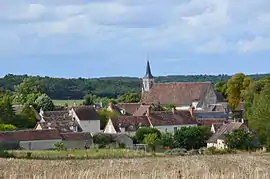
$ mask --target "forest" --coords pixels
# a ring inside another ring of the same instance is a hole
[[[101,97],[113,98],[117,98],[121,95],[128,93],[139,93],[141,90],[141,79],[134,77],[114,77],[92,78],[87,79],[83,78],[72,78],[68,79],[64,78],[59,78],[35,76],[19,75],[8,74],[0,79],[0,89],[5,90],[15,91],[15,87],[22,83],[24,79],[29,77],[34,79],[40,83],[42,87],[44,92],[53,99],[63,100],[72,99],[83,99],[86,94],[92,94]],[[187,75],[189,76],[181,75],[176,75],[174,76],[160,76],[155,78],[155,82],[199,82],[210,81],[214,84],[220,81],[226,82],[232,77],[228,75]],[[270,76],[270,74],[256,74],[252,75],[246,75],[255,81],[267,76]]]

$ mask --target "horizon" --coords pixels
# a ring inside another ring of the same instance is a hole
[[[121,76],[141,78],[145,72],[146,61],[150,59],[153,76],[195,75],[208,74],[213,75],[226,74],[231,75],[241,72],[245,74],[268,74],[270,63],[270,1],[266,0],[252,1],[238,0],[240,1],[224,0],[219,1],[209,0],[200,1],[196,0],[187,0],[179,2],[174,1],[150,0],[143,1],[139,0],[135,2],[126,0],[80,0],[76,1],[68,0],[60,0],[56,1],[48,0],[31,0],[27,1],[12,0],[0,2],[2,9],[0,16],[0,55],[1,63],[0,76],[7,74],[24,74],[65,78],[86,78],[117,77]]]

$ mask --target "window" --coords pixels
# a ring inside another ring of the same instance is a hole
[[[177,130],[177,127],[174,127],[174,132],[178,131]]]

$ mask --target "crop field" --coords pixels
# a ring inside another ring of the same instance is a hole
[[[193,179],[197,178],[214,179],[266,179],[270,179],[270,155],[258,155],[238,154],[236,155],[189,156],[148,158],[126,159],[101,159],[79,160],[36,160],[14,159],[0,159],[0,178],[25,179],[23,178],[48,179],[71,179],[75,178],[110,179],[123,179],[156,178],[164,179],[184,178]]]
[[[83,100],[53,100],[53,103],[56,105],[65,106],[63,105],[68,104],[69,107],[73,106],[75,102],[76,105],[81,105],[83,102]]]

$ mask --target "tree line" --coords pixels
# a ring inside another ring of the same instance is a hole
[[[141,93],[141,79],[133,77],[116,77],[94,78],[87,79],[83,78],[70,78],[72,79],[45,77],[38,76],[16,75],[9,74],[0,79],[0,88],[4,90],[9,90],[13,92],[15,91],[16,86],[23,82],[23,80],[27,78],[31,78],[36,81],[40,83],[42,87],[44,92],[53,99],[61,99],[65,100],[70,99],[82,99],[85,95],[90,94],[95,95],[99,97],[117,98],[121,95],[128,93]],[[181,75],[177,75],[173,76],[164,76],[156,77],[155,82],[197,82],[210,81],[214,84],[220,81],[227,81],[232,77],[228,75],[187,75],[189,76]],[[257,80],[270,75],[270,74],[257,74],[255,75],[249,75],[250,78],[256,81]]]

